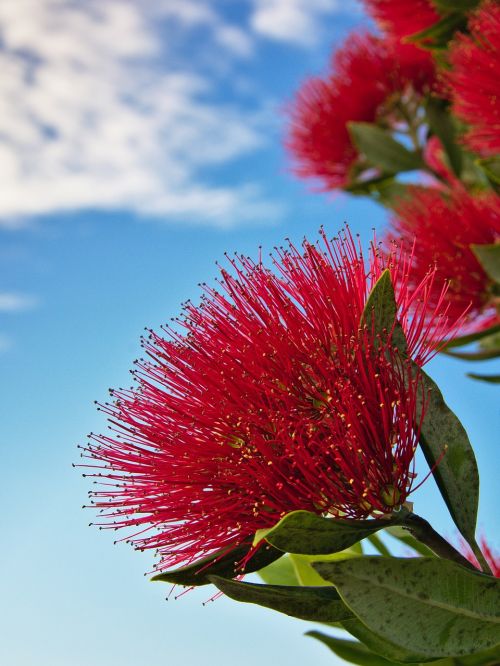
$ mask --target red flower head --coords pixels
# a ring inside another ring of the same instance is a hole
[[[403,239],[417,239],[414,250],[414,265],[411,278],[417,284],[427,272],[430,263],[435,262],[438,279],[436,283],[450,282],[446,297],[450,307],[449,313],[451,317],[458,316],[470,305],[468,330],[480,330],[499,318],[495,305],[495,297],[490,291],[490,280],[470,248],[471,244],[492,244],[500,239],[500,199],[494,193],[472,196],[461,186],[455,185],[448,195],[439,189],[414,189],[411,198],[404,198],[396,207],[396,217],[392,220],[393,230],[391,237],[400,235]],[[430,302],[436,304],[442,296],[439,289],[434,295],[429,295]]]
[[[143,345],[150,360],[137,362],[136,389],[113,391],[115,403],[104,406],[112,425],[112,433],[93,437],[85,453],[101,471],[96,475],[104,486],[93,493],[94,505],[102,509],[107,527],[135,527],[135,547],[159,549],[159,569],[189,561],[241,543],[260,529],[272,526],[287,512],[302,509],[324,514],[363,518],[374,513],[389,513],[404,502],[414,483],[413,460],[420,429],[416,405],[420,381],[394,348],[390,336],[375,336],[373,326],[360,324],[369,291],[387,266],[397,287],[398,316],[407,336],[409,354],[421,365],[436,349],[425,344],[426,337],[444,336],[448,331],[442,312],[428,310],[427,296],[432,290],[434,275],[431,271],[414,292],[407,289],[411,257],[399,253],[383,259],[373,248],[368,270],[351,237],[330,243],[322,234],[322,246],[304,242],[302,253],[292,245],[277,252],[274,271],[241,256],[231,261],[233,271],[221,270],[220,292],[207,287],[200,307],[187,303],[179,332],[167,327],[165,336],[152,332]]]
[[[383,118],[386,125],[401,123],[396,112],[396,103],[417,95],[432,85],[434,77],[434,65],[429,54],[412,46],[382,40],[369,34],[351,36],[343,46],[333,56],[330,74],[325,78],[314,78],[307,80],[298,93],[290,111],[291,124],[287,146],[295,161],[295,171],[300,177],[320,178],[326,190],[345,186],[350,181],[350,173],[358,158],[358,152],[351,140],[347,123],[352,122],[375,122]]]
[[[481,550],[493,574],[496,578],[500,578],[500,555],[491,548],[483,536],[480,541]],[[468,544],[462,540],[460,549],[462,553],[467,559],[472,564],[480,570],[482,570],[477,559],[471,550]]]
[[[471,126],[464,139],[472,150],[483,156],[492,156],[500,153],[500,4],[495,1],[483,2],[478,11],[473,14],[469,22],[470,35],[458,35],[450,51],[449,58],[452,68],[445,76],[452,102],[453,111],[460,119]]]
[[[365,6],[368,12],[384,31],[390,35],[399,39],[419,32],[429,27],[440,20],[440,16],[430,0],[413,0],[410,2],[407,0],[364,0]]]

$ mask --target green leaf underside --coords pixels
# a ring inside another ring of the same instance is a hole
[[[400,559],[371,556],[338,562],[316,563],[314,567],[322,577],[333,582],[342,598],[363,624],[383,639],[427,659],[466,655],[495,647],[500,641],[500,580],[470,571],[448,560],[425,558]]]
[[[434,5],[440,10],[449,11],[468,11],[474,8],[479,4],[480,0],[432,0]]]
[[[390,133],[371,123],[361,122],[349,122],[348,127],[353,143],[372,165],[380,168],[388,174],[416,170],[422,167],[421,157],[417,154],[410,151],[404,146],[395,140]]]
[[[276,585],[297,586],[301,584],[297,576],[295,568],[290,555],[287,554],[258,571],[259,577],[267,584]]]
[[[422,370],[413,363],[413,371],[420,374],[422,385],[419,395],[419,416],[425,404],[425,414],[421,429],[420,443],[425,457],[452,517],[459,530],[468,541],[473,540],[475,531],[479,492],[479,475],[473,450],[465,430],[457,417],[446,404],[437,384]],[[403,330],[398,323],[394,324],[397,313],[397,306],[389,271],[385,270],[374,286],[368,298],[361,320],[361,324],[373,325],[376,333],[393,329],[391,341],[399,350],[401,357],[407,356],[407,346]]]
[[[455,129],[449,112],[443,100],[430,96],[426,102],[426,114],[427,120],[432,131],[440,140],[443,146],[449,161],[451,167],[456,176],[460,176],[462,168],[462,153],[455,139]]]
[[[476,361],[485,361],[494,359],[500,357],[500,349],[484,349],[479,351],[473,352],[463,352],[444,350],[443,351],[444,354],[451,357],[463,360]]]
[[[379,530],[399,523],[403,518],[403,510],[400,517],[393,517],[386,519],[355,520],[349,519],[325,518],[306,511],[296,511],[288,514],[275,526],[261,535],[269,543],[278,549],[289,553],[307,555],[327,555],[348,549],[359,541]]]
[[[446,344],[446,349],[450,349],[456,347],[464,346],[473,342],[479,341],[481,339],[500,332],[500,323],[495,325],[478,332],[463,336],[455,338]]]
[[[473,244],[470,246],[479,262],[487,274],[495,283],[500,284],[500,243],[493,244],[487,244],[481,245]]]
[[[339,657],[344,660],[361,666],[396,666],[399,662],[390,661],[372,652],[362,643],[330,636],[318,631],[308,631],[305,635],[316,639],[321,642]]]
[[[421,429],[420,444],[428,465],[432,469],[434,478],[452,517],[456,525],[467,541],[473,540],[475,532],[479,497],[479,475],[475,456],[467,434],[459,419],[447,405],[437,385],[424,371],[420,370],[423,383],[423,392],[425,400],[420,399],[419,413],[425,403],[425,414]]]
[[[389,535],[413,550],[417,553],[425,557],[436,557],[432,550],[416,539],[406,530],[398,526],[387,528]]]
[[[334,587],[303,587],[266,585],[240,582],[210,575],[210,581],[221,591],[229,597],[237,601],[257,604],[302,620],[318,622],[336,622],[353,617],[352,612],[346,607]]]
[[[364,644],[375,653],[387,659],[396,663],[420,663],[433,660],[422,655],[408,650],[388,640],[383,638],[371,630],[357,618],[353,618],[342,622],[343,628]]]
[[[251,544],[245,543],[230,549],[224,549],[218,553],[199,560],[191,564],[172,571],[163,572],[154,576],[151,580],[186,586],[198,586],[210,584],[209,575],[219,575],[229,578],[245,573],[250,573],[261,569],[282,556],[283,552],[278,550],[267,544],[259,549],[248,561],[243,569],[238,568],[243,558],[248,554]]]
[[[500,375],[488,375],[473,373],[467,373],[467,376],[472,379],[489,383],[497,384],[500,383]]]

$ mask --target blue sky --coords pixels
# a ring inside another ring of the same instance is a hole
[[[290,176],[281,144],[284,105],[305,76],[323,71],[332,47],[364,20],[356,4],[330,0],[194,0],[69,2],[61,0],[5,0],[0,5],[0,175],[0,363],[2,367],[2,412],[0,436],[3,475],[0,493],[3,509],[0,623],[5,633],[0,642],[0,662],[17,666],[131,666],[138,663],[231,664],[336,663],[324,647],[302,636],[308,625],[271,612],[223,599],[204,607],[207,589],[165,603],[166,587],[150,584],[142,575],[152,567],[151,558],[123,545],[113,546],[114,534],[87,528],[93,515],[81,509],[90,485],[71,467],[88,432],[106,428],[92,401],[107,399],[107,387],[127,385],[144,326],[158,327],[178,312],[181,301],[199,296],[198,283],[215,277],[215,263],[227,249],[255,255],[260,244],[269,250],[285,237],[313,236],[322,223],[333,235],[345,221],[367,238],[384,224],[385,211],[364,200],[318,195]],[[480,526],[490,534],[495,528],[495,447],[499,424],[495,389],[463,378],[468,364],[441,358],[432,362],[431,372],[469,430],[482,472]],[[415,494],[416,510],[451,538],[455,533],[431,480]]]

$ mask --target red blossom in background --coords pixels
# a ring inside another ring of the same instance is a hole
[[[439,21],[441,17],[438,13],[430,0],[412,0],[411,2],[407,0],[364,0],[364,4],[367,11],[379,25],[382,30],[395,37],[400,38],[414,34],[427,28]]]
[[[449,288],[446,295],[452,317],[458,316],[470,305],[468,330],[479,330],[499,319],[493,294],[490,293],[490,280],[470,248],[471,244],[493,244],[500,238],[500,198],[492,193],[473,196],[457,184],[449,193],[436,189],[415,188],[409,198],[402,199],[395,209],[396,215],[392,221],[391,238],[416,239],[412,277],[416,285],[427,272],[429,264],[435,262],[438,278],[436,285],[449,280]],[[438,289],[435,295],[429,294],[430,302],[438,303],[442,293]]]
[[[322,235],[322,246],[304,242],[303,252],[292,246],[278,251],[271,270],[242,256],[231,260],[232,271],[221,270],[220,292],[207,287],[200,307],[187,303],[179,332],[167,327],[165,337],[152,332],[143,345],[150,360],[140,360],[135,374],[136,389],[113,391],[114,403],[103,406],[112,426],[110,435],[93,435],[84,454],[102,486],[93,495],[93,504],[102,510],[102,525],[113,528],[133,527],[135,547],[159,549],[161,570],[243,542],[258,529],[273,526],[286,512],[299,509],[360,518],[398,507],[412,490],[414,454],[418,439],[417,395],[421,380],[399,356],[388,337],[375,336],[372,326],[359,326],[369,291],[387,266],[397,287],[398,315],[408,339],[409,354],[421,364],[436,351],[425,340],[448,335],[449,327],[442,307],[429,309],[428,294],[433,293],[434,272],[429,272],[415,291],[408,288],[411,256],[399,253],[384,258],[372,247],[368,271],[351,237],[331,243]]]
[[[450,51],[449,58],[451,68],[444,76],[452,101],[453,112],[462,120],[471,126],[465,137],[465,141],[472,150],[483,156],[492,156],[500,153],[500,3],[493,1],[482,3],[478,11],[472,15],[469,21],[470,35],[458,35]]]
[[[394,104],[412,92],[419,94],[433,85],[435,71],[431,56],[415,47],[381,39],[369,34],[350,36],[344,45],[333,55],[330,74],[324,78],[311,78],[302,86],[289,110],[290,126],[287,147],[294,160],[294,170],[301,177],[321,179],[325,190],[342,187],[349,183],[351,172],[358,157],[358,152],[351,140],[347,122],[375,122],[382,118],[389,124],[394,121]]]
[[[500,554],[494,551],[489,545],[484,536],[480,540],[480,544],[481,550],[487,562],[491,569],[492,573],[496,578],[500,578]],[[481,568],[476,557],[475,557],[467,543],[461,540],[460,547],[461,551],[468,561],[480,570]]]

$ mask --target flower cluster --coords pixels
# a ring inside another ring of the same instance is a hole
[[[471,245],[493,244],[500,239],[500,198],[495,194],[488,192],[474,197],[461,186],[456,184],[450,191],[430,188],[416,188],[410,191],[410,195],[399,202],[396,207],[389,238],[405,239],[417,237],[418,241],[415,245],[412,279],[416,285],[426,273],[430,262],[434,262],[441,282],[448,281],[449,287],[446,296],[451,315],[457,317],[469,307],[469,329],[478,330],[499,320],[497,305],[498,296],[492,292],[490,280],[471,249]],[[429,294],[430,301],[437,303],[442,295],[438,289],[435,294]]]
[[[490,0],[481,4],[477,12],[471,16],[469,23],[470,35],[460,34],[451,49],[449,57],[451,68],[445,75],[454,114],[471,127],[464,138],[472,150],[483,156],[492,156],[500,154],[500,96],[499,92],[500,50],[500,4],[494,0]]]
[[[159,549],[161,568],[190,561],[243,541],[258,530],[274,525],[286,512],[302,509],[320,514],[360,518],[388,513],[404,502],[414,484],[413,460],[421,425],[423,396],[419,374],[392,341],[392,331],[377,332],[363,315],[370,290],[387,268],[395,285],[399,319],[407,337],[409,357],[421,365],[437,350],[425,341],[445,337],[450,331],[442,308],[428,302],[436,272],[430,271],[415,288],[409,289],[410,256],[396,250],[387,258],[371,247],[369,269],[351,236],[329,242],[324,234],[316,246],[304,241],[302,252],[292,245],[276,252],[273,270],[242,256],[231,260],[232,271],[222,270],[219,291],[208,287],[199,307],[186,303],[181,330],[166,329],[166,337],[152,332],[143,345],[150,360],[137,361],[137,389],[113,391],[114,403],[103,406],[113,427],[109,435],[93,435],[85,453],[103,486],[93,494],[93,503],[103,511],[103,524],[111,528],[133,527],[135,547]]]
[[[370,34],[351,35],[346,42],[333,56],[330,71],[326,77],[309,79],[299,91],[290,109],[291,123],[287,146],[295,162],[294,169],[299,176],[320,179],[325,189],[334,189],[348,185],[355,171],[363,168],[363,162],[351,138],[348,127],[348,122],[371,122],[382,121],[397,126],[401,121],[398,108],[415,94],[419,95],[432,86],[435,74],[432,58],[425,52],[410,45],[404,45],[395,41],[383,40]]]
[[[368,12],[385,32],[398,38],[402,38],[419,32],[429,27],[437,22],[441,18],[430,0],[413,0],[411,3],[406,0],[364,0],[364,4]]]

